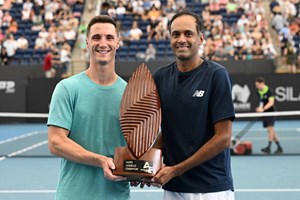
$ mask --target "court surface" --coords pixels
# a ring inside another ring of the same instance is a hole
[[[279,156],[269,155],[264,156],[232,156],[232,168],[235,188],[236,200],[300,200],[300,156],[292,155]],[[58,177],[60,160],[59,158],[13,158],[5,158],[0,161],[0,200],[53,200],[54,198],[56,185]],[[153,188],[139,189],[141,188],[132,188],[131,196],[133,200],[157,200],[162,199],[163,193],[161,189]]]

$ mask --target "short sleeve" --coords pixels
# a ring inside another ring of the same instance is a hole
[[[232,84],[231,79],[228,73],[224,68],[217,70],[214,74],[212,82],[212,91],[210,99],[210,109],[213,123],[226,119],[234,120],[235,116],[231,90],[232,88]]]
[[[50,105],[49,114],[47,125],[52,125],[64,128],[68,130],[72,129],[71,128],[73,115],[73,109],[72,102],[70,94],[65,85],[61,82],[59,83],[58,83],[54,91],[52,96]]]

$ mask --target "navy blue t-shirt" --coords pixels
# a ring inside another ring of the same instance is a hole
[[[235,116],[231,93],[231,80],[227,71],[224,67],[214,62],[205,60],[200,66],[188,72],[180,72],[175,62],[158,70],[154,75],[161,101],[162,111],[162,130],[164,146],[164,163],[168,166],[173,166],[185,160],[191,156],[209,140],[213,137],[214,133],[213,124],[224,119],[229,119],[233,120]],[[188,193],[203,193],[223,191],[233,189],[233,182],[231,173],[230,156],[230,150],[228,148],[210,160],[188,171],[180,176],[176,177],[163,186],[165,190]]]

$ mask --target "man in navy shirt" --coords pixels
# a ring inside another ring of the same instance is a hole
[[[198,199],[211,200],[215,199],[222,200],[234,200],[234,190],[231,172],[230,155],[230,147],[232,132],[232,122],[235,116],[231,93],[231,80],[227,71],[224,67],[219,64],[200,58],[198,54],[199,46],[203,44],[202,23],[196,14],[188,11],[181,11],[175,15],[170,22],[169,28],[171,40],[171,46],[176,58],[176,62],[161,68],[155,73],[154,77],[161,100],[162,112],[162,140],[165,166],[152,179],[153,183],[162,185],[165,191],[164,196],[164,200],[193,199]]]

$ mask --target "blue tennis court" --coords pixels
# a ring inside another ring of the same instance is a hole
[[[236,192],[236,200],[299,200],[300,196],[300,156],[232,156],[232,166],[234,181]],[[58,177],[60,158],[22,158],[10,158],[0,161],[0,199],[11,200],[21,199],[24,200],[33,200],[37,199],[50,200],[54,199],[56,185]],[[132,188],[132,200],[145,200],[162,199],[163,193],[161,189],[153,188],[147,188],[143,189],[137,188]]]
[[[280,138],[282,138],[282,143],[285,153],[284,155],[262,155],[259,149],[266,144],[267,133],[262,127],[261,123],[258,119],[242,139],[243,140],[249,140],[253,142],[253,156],[232,156],[232,167],[236,196],[236,200],[300,200],[300,194],[300,120],[276,121],[276,130]],[[11,200],[21,199],[26,200],[40,199],[47,200],[54,199],[59,170],[60,159],[50,155],[47,143],[47,128],[44,124],[34,123],[28,124],[0,124],[0,199]],[[145,200],[162,199],[163,193],[162,189],[152,188],[132,188],[131,196],[133,200],[137,200],[141,199]],[[233,135],[238,134],[250,121],[234,122],[233,131]]]

